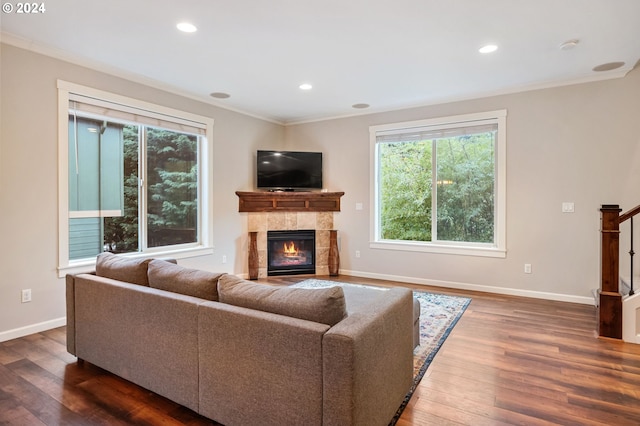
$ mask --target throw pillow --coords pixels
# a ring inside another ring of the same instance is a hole
[[[96,275],[102,277],[113,279],[125,282],[148,286],[147,269],[150,259],[133,259],[120,257],[109,252],[105,252],[98,255],[96,261]]]
[[[194,269],[187,268],[162,260],[157,259],[151,261],[148,266],[148,278],[150,287],[187,295],[209,300],[214,301],[218,300],[217,284],[219,279],[223,274]]]
[[[312,321],[333,326],[347,316],[343,289],[339,286],[320,289],[311,289],[284,287],[279,287],[249,282],[232,275],[224,275],[218,282],[218,290],[220,302],[262,311],[274,313]]]

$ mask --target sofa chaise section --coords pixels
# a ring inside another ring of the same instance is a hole
[[[394,288],[387,291],[370,290],[374,296],[371,302],[356,308],[343,320],[330,329],[323,338],[323,401],[324,407],[323,425],[341,425],[384,426],[391,420],[412,384],[413,370],[413,298],[411,290],[404,288]]]
[[[202,414],[226,425],[322,425],[323,385],[322,339],[330,326],[301,319],[220,303],[210,302],[200,307],[200,409]]]
[[[229,425],[354,425],[371,426],[388,424],[403,400],[412,383],[413,359],[413,299],[411,290],[399,288],[382,291],[362,288],[368,295],[359,303],[352,303],[351,311],[346,317],[346,301],[341,287],[320,289],[282,288],[250,283],[233,276],[223,276],[217,284],[221,302],[257,307],[268,312],[222,303],[208,303],[200,307],[200,407],[203,414]],[[306,319],[280,314],[285,311]],[[305,301],[314,299],[315,303],[305,306]]]

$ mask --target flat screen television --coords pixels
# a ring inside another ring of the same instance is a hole
[[[288,191],[322,189],[322,152],[314,152],[275,151],[257,150],[257,187],[260,189]]]

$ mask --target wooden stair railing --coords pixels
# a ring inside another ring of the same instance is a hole
[[[640,213],[640,205],[638,205],[638,206],[619,216],[619,223],[622,223],[636,215]]]
[[[601,283],[599,293],[598,320],[598,333],[600,337],[622,339],[622,295],[619,290],[620,285],[619,270],[619,244],[620,224],[640,213],[640,205],[621,215],[619,205],[601,205]],[[630,253],[632,257],[631,264],[633,268],[633,244]]]

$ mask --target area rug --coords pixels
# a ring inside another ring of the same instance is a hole
[[[413,290],[414,297],[420,302],[421,311],[420,318],[420,345],[414,349],[414,363],[413,384],[389,426],[394,426],[404,410],[417,386],[440,348],[470,303],[472,299],[463,297],[445,295]],[[359,286],[383,290],[385,288],[315,279],[308,279],[292,286],[304,288],[323,288],[335,286]]]

